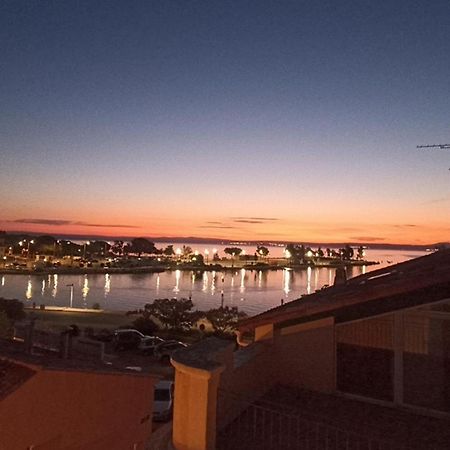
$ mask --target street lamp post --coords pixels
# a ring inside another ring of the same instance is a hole
[[[86,246],[90,244],[90,241],[86,241],[84,244],[83,257],[83,259],[86,259]]]
[[[69,284],[66,286],[70,287],[70,308],[74,307],[73,306],[73,292],[74,284],[72,283],[73,284]]]
[[[30,249],[30,244],[34,244],[34,240],[30,240],[29,242],[28,240],[27,253],[27,259],[29,259]]]

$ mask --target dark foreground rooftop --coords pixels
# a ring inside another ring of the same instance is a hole
[[[448,450],[450,446],[450,418],[444,418],[424,416],[413,411],[364,402],[336,395],[320,393],[283,386],[276,386],[256,402],[249,402],[244,406],[244,398],[236,397],[230,402],[241,403],[240,415],[219,432],[218,443],[218,450],[260,450],[297,449],[320,450],[342,449],[351,450]],[[230,403],[229,394],[221,391],[222,401],[227,398]]]
[[[255,316],[240,321],[239,327],[241,331],[251,330],[258,326],[272,323],[278,326],[288,325],[290,321],[309,321],[331,316],[335,317],[336,321],[340,322],[433,302],[450,297],[450,249],[447,249],[381,269],[350,279],[343,284],[331,287],[303,297]]]

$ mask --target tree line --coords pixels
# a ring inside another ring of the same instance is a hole
[[[133,323],[134,327],[145,334],[152,334],[160,329],[171,330],[181,332],[185,332],[190,330],[202,319],[206,319],[211,325],[215,333],[220,334],[230,334],[236,329],[239,319],[246,316],[245,312],[240,311],[234,306],[223,306],[205,311],[193,310],[194,304],[190,298],[164,298],[162,299],[156,299],[151,303],[145,304],[144,309],[139,312],[139,316]]]

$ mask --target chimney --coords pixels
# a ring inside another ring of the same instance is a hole
[[[337,269],[336,267],[336,272],[334,282],[334,286],[342,285],[346,283],[347,279],[346,268],[344,267],[338,267]]]

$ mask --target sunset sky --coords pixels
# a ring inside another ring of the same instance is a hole
[[[7,0],[0,3],[0,229],[54,234],[120,236],[189,236],[255,240],[424,244],[450,240],[450,149],[418,150],[417,144],[450,143],[450,1],[297,1],[195,0],[111,1],[43,1]]]

